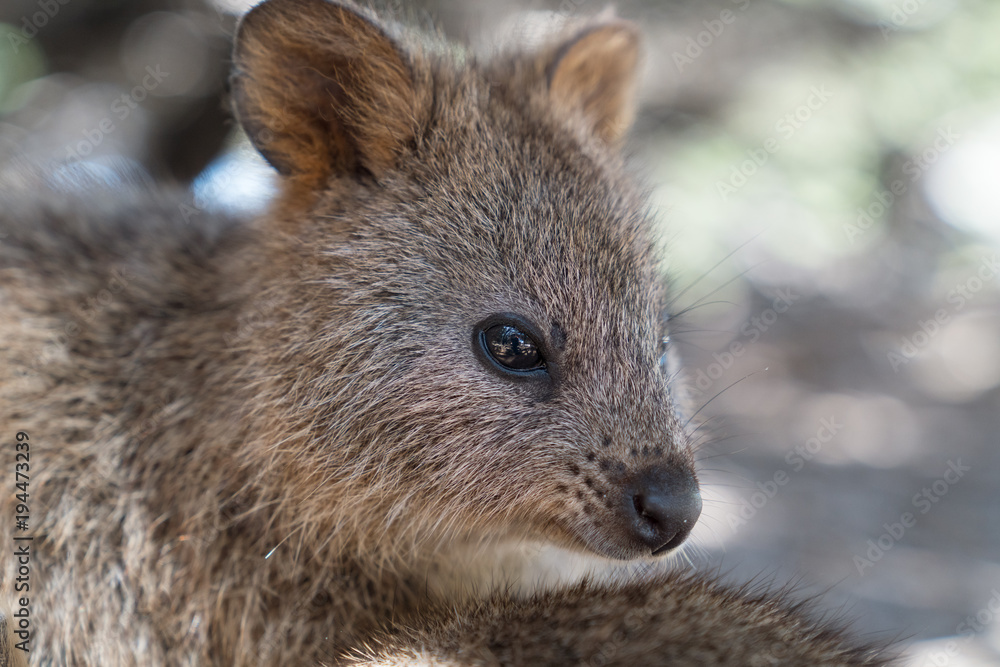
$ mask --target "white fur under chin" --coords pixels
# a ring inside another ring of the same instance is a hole
[[[538,542],[511,541],[498,544],[463,547],[455,552],[447,570],[429,575],[429,582],[432,588],[443,596],[452,599],[465,599],[482,596],[501,586],[516,596],[528,596],[535,593],[571,585],[587,578],[599,582],[620,581],[673,569],[683,548],[654,559],[628,561],[612,560],[597,555],[578,552]]]

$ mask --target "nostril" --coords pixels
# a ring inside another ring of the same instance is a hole
[[[642,496],[638,494],[633,496],[633,505],[636,512],[639,516],[646,516],[646,515],[642,500]]]
[[[653,526],[659,525],[664,519],[662,508],[658,508],[658,499],[654,498],[650,500],[646,499],[642,493],[633,495],[633,506],[637,514]]]

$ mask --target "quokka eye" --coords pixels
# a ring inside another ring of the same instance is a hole
[[[481,342],[484,349],[491,358],[504,368],[517,372],[526,372],[545,368],[545,362],[538,345],[532,337],[520,329],[510,324],[498,324],[485,329],[481,334]]]

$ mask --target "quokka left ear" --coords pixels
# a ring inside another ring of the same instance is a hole
[[[605,14],[585,26],[556,47],[545,69],[546,80],[552,104],[570,113],[581,113],[597,136],[609,143],[613,143],[622,137],[631,125],[634,116],[635,92],[641,55],[641,32],[635,24]]]
[[[416,85],[408,56],[379,24],[348,4],[319,0],[268,0],[254,7],[241,21],[236,40],[232,88],[237,117],[257,149],[284,176],[305,187],[315,187],[331,176],[353,176],[365,171],[377,176],[395,163],[405,145],[415,136],[418,121]]]

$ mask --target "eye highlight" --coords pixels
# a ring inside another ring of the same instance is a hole
[[[662,337],[660,344],[660,355],[658,360],[660,369],[668,379],[672,380],[677,377],[680,366],[680,360],[676,349],[672,346],[669,334]]]
[[[545,368],[545,363],[537,342],[531,336],[512,324],[496,324],[482,331],[480,335],[481,343],[485,351],[493,360],[506,369],[517,372],[528,372]]]
[[[666,368],[669,363],[670,347],[671,340],[669,334],[662,337],[660,341],[658,363],[662,368]]]

